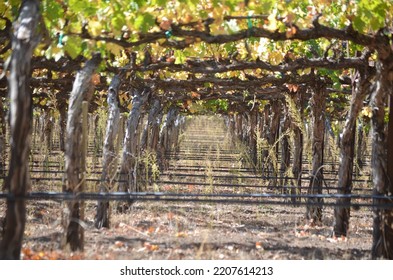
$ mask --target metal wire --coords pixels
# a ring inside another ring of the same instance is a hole
[[[140,201],[159,201],[182,202],[214,203],[237,204],[251,204],[274,205],[304,205],[326,207],[353,207],[357,208],[362,207],[369,207],[381,209],[393,209],[393,196],[373,195],[349,194],[301,194],[297,195],[285,194],[271,194],[267,193],[249,194],[197,194],[193,193],[187,194],[182,193],[150,192],[137,192],[129,193],[123,192],[101,193],[76,193],[78,194],[63,192],[32,192],[22,196],[16,196],[10,193],[1,192],[0,199],[7,199],[8,201],[23,200],[43,200],[66,201],[79,201],[84,200],[103,201],[127,201],[131,202]],[[371,200],[371,202],[343,202],[344,199],[350,199]],[[328,199],[341,199],[340,201],[332,202],[324,202]],[[295,198],[304,200],[292,202]],[[373,203],[378,200],[380,203]],[[271,200],[273,199],[283,199],[281,200]]]

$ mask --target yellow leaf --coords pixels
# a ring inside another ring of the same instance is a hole
[[[268,18],[268,24],[266,28],[269,30],[273,31],[277,30],[277,26],[276,13],[271,13]]]
[[[123,48],[120,46],[116,44],[112,43],[107,43],[106,45],[106,49],[108,50],[117,57],[121,58],[122,56],[122,52]]]
[[[101,34],[102,28],[101,23],[97,21],[89,21],[88,26],[90,33],[95,37],[99,36]]]
[[[372,112],[371,107],[367,107],[369,106],[365,107],[362,109],[361,115],[365,117],[371,118],[372,116]]]
[[[275,52],[271,52],[269,56],[270,63],[277,65],[283,61],[284,56],[282,52],[278,51],[273,51]]]

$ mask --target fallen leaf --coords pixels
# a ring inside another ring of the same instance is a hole
[[[174,213],[172,212],[168,212],[167,215],[168,220],[172,220],[174,217]]]
[[[147,232],[150,234],[154,232],[155,232],[155,227],[149,227]]]
[[[257,250],[258,249],[263,249],[262,244],[262,242],[256,242],[255,246]]]
[[[178,232],[176,235],[176,237],[181,238],[187,237],[187,233],[183,232]]]
[[[159,248],[159,246],[155,244],[150,244],[149,242],[145,242],[144,245],[145,248],[150,251],[157,251]]]

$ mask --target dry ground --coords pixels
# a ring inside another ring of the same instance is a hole
[[[369,211],[361,210],[354,212],[351,221],[351,231],[348,239],[331,239],[332,211],[327,209],[323,222],[324,226],[308,226],[304,218],[305,207],[281,206],[208,205],[188,203],[175,204],[171,203],[165,204],[154,202],[135,203],[128,214],[112,214],[112,228],[96,230],[93,225],[95,205],[91,203],[87,205],[85,229],[85,253],[74,253],[59,250],[60,234],[60,204],[35,202],[27,208],[29,212],[24,242],[23,258],[48,258],[117,259],[370,259],[372,220]]]

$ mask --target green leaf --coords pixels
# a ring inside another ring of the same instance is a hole
[[[267,13],[271,12],[272,8],[273,9],[275,2],[274,0],[264,0],[266,1],[262,1],[261,6],[260,4],[261,13]]]
[[[77,14],[79,13],[88,17],[96,15],[98,7],[97,7],[90,1],[73,0],[69,0],[68,5],[69,8]]]
[[[46,1],[46,6],[44,3],[44,7],[46,18],[52,21],[58,22],[59,18],[62,18],[64,14],[64,10],[60,4],[55,1],[51,0],[50,1]]]
[[[167,0],[156,0],[152,1],[152,4],[155,5],[162,7],[163,7],[167,4]]]
[[[135,28],[139,30],[144,33],[145,33],[155,24],[155,20],[154,16],[148,13],[143,13],[145,14],[138,15],[136,19],[134,24]]]
[[[126,26],[126,23],[124,15],[118,13],[116,16],[111,19],[111,23],[114,30],[120,32],[121,32],[122,29],[125,24]]]
[[[358,16],[356,16],[353,21],[353,23],[354,29],[360,32],[362,32],[364,29],[366,25],[362,18]]]
[[[82,40],[80,37],[74,36],[69,36],[66,41],[65,46],[64,44],[64,49],[71,58],[74,59],[82,52]]]
[[[183,51],[181,50],[175,50],[174,53],[175,58],[176,58],[174,63],[177,64],[184,64],[186,60],[186,58]]]

